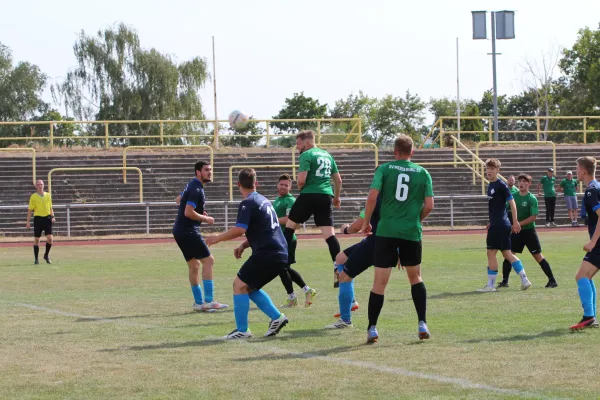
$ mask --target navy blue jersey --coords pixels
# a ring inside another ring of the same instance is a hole
[[[497,226],[503,225],[507,227],[511,225],[507,217],[506,202],[514,198],[510,192],[506,183],[499,179],[494,182],[490,182],[487,191],[489,210],[489,219],[490,225]]]
[[[255,257],[267,256],[271,260],[280,260],[287,263],[288,257],[288,253],[287,244],[279,224],[277,214],[268,199],[256,192],[252,192],[249,196],[240,203],[238,210],[237,222],[234,226],[246,229],[246,236]]]
[[[193,220],[185,216],[185,209],[187,205],[192,206],[197,213],[201,215],[205,212],[205,198],[203,185],[197,178],[193,178],[186,186],[181,195],[181,199],[178,211],[177,219],[176,219],[173,230],[184,231],[190,231],[194,230],[199,231],[201,222],[199,221]]]
[[[588,230],[590,238],[591,239],[595,231],[598,221],[598,216],[596,212],[600,207],[600,183],[596,180],[592,180],[589,184],[585,191],[584,198],[583,202],[584,204],[588,219]],[[595,248],[600,248],[600,239],[596,244]]]

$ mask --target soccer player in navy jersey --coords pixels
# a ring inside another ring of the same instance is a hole
[[[271,319],[268,330],[264,336],[275,336],[288,323],[288,319],[276,308],[268,294],[260,288],[279,276],[288,266],[288,247],[273,206],[265,197],[256,192],[256,173],[254,169],[245,168],[239,172],[237,184],[245,200],[239,204],[237,221],[234,227],[221,235],[209,237],[205,241],[210,245],[237,238],[245,234],[247,239],[234,250],[234,256],[239,259],[246,248],[252,247],[252,254],[239,270],[233,284],[234,294],[234,312],[236,324],[236,329],[222,338],[226,340],[250,338],[252,335],[249,329],[248,316],[251,300]]]
[[[339,274],[339,291],[338,296],[339,308],[338,321],[325,327],[328,329],[340,329],[353,327],[351,320],[351,311],[358,309],[358,304],[354,298],[354,284],[353,280],[359,275],[373,265],[375,254],[375,236],[379,219],[381,203],[380,197],[378,197],[376,206],[370,220],[372,234],[368,236],[361,241],[347,248],[338,254],[336,258],[336,264]],[[343,227],[342,233],[346,234],[350,234],[359,232],[363,225],[364,219],[364,209],[352,224]]]
[[[178,213],[173,229],[173,235],[188,265],[189,271],[189,278],[195,303],[192,308],[196,311],[212,312],[229,306],[213,300],[214,293],[213,272],[214,260],[200,232],[201,223],[212,225],[215,220],[205,212],[205,204],[204,185],[212,181],[212,166],[206,161],[200,161],[195,164],[195,177],[186,186],[176,200],[178,207]],[[201,263],[202,265],[202,275],[204,290],[204,297],[200,283],[199,272]]]
[[[600,183],[595,179],[596,165],[596,159],[592,157],[582,157],[577,160],[577,180],[582,181],[586,188],[583,200],[588,220],[588,232],[591,240],[582,247],[586,252],[576,277],[579,295],[583,310],[583,317],[580,322],[570,327],[571,330],[579,330],[590,327],[600,327],[596,315],[596,288],[592,279],[596,274],[600,268],[600,243],[598,240],[600,237],[600,229],[596,229],[600,213]]]
[[[506,203],[509,203],[513,220],[512,223],[512,232],[519,233],[521,229],[518,219],[517,209],[513,197],[506,184],[498,178],[501,162],[497,159],[488,159],[486,162],[486,174],[489,181],[487,192],[488,199],[489,217],[488,229],[486,241],[487,246],[488,272],[488,282],[483,288],[476,290],[479,292],[496,292],[495,284],[498,272],[498,262],[496,256],[499,250],[506,260],[510,262],[516,273],[518,273],[522,281],[521,290],[526,290],[531,287],[531,283],[527,277],[522,263],[511,251],[511,225],[507,216]]]

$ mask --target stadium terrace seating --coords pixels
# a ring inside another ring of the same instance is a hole
[[[126,165],[138,167],[143,171],[144,202],[173,202],[169,205],[150,206],[150,233],[170,233],[176,210],[174,199],[193,175],[193,165],[198,159],[205,158],[205,152],[171,151],[131,152]],[[53,174],[52,191],[54,204],[127,203],[139,202],[137,173],[128,172],[128,183],[124,185],[121,171],[101,172],[57,172]],[[94,236],[118,234],[146,234],[146,207],[115,206],[106,208],[77,207],[70,210],[71,236]],[[229,165],[263,165],[292,163],[290,150],[247,151],[240,149],[215,153],[213,183],[206,186],[207,201],[225,201],[229,199]],[[34,189],[32,184],[31,157],[25,153],[0,153],[0,206],[25,205]],[[496,157],[502,161],[501,173],[505,176],[525,172],[533,176],[536,183],[552,163],[551,147],[533,146],[505,147],[482,147],[480,158]],[[366,197],[374,171],[374,157],[372,151],[349,149],[331,149],[343,178],[343,197]],[[483,226],[487,219],[487,202],[484,198],[454,199],[451,206],[449,199],[437,198],[435,210],[425,223],[429,226],[450,226],[452,208],[454,226]],[[37,177],[46,181],[49,169],[61,167],[91,167],[122,166],[121,152],[91,151],[87,153],[77,152],[39,152],[37,156]],[[481,183],[472,184],[472,175],[466,166],[429,166],[436,196],[481,195]],[[584,155],[598,156],[600,146],[557,146],[557,180],[562,179],[568,169],[575,170],[575,158]],[[0,236],[21,236],[30,234],[24,230],[26,208],[0,209]],[[275,169],[258,169],[259,191],[270,198],[276,197],[276,183],[278,175],[285,172],[292,173],[289,168]],[[414,162],[453,161],[452,149],[417,150],[414,157]],[[362,208],[363,201],[347,201],[335,212],[336,224],[351,222]],[[208,212],[215,217],[214,231],[225,229],[225,204],[207,205]],[[66,235],[66,210],[57,208],[55,229],[58,235]],[[237,206],[229,205],[227,216],[229,227],[236,218]],[[557,204],[557,223],[566,215],[563,203],[560,198]],[[379,153],[380,163],[392,160],[394,155],[388,150]],[[234,201],[242,198],[234,186]],[[459,151],[462,158],[470,160],[465,151]],[[540,210],[543,217],[544,207],[540,200]],[[538,185],[534,183],[532,192],[536,192]],[[311,228],[312,220],[306,227]]]

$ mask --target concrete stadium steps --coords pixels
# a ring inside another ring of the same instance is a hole
[[[139,202],[137,173],[128,171],[128,184],[123,184],[121,171],[104,172],[57,172],[53,174],[53,199],[55,204],[114,202]],[[193,164],[205,155],[170,151],[162,153],[132,153],[127,158],[127,165],[141,168],[144,180],[144,202],[172,202],[193,175]],[[71,221],[71,235],[146,234],[146,207],[121,208],[72,207],[70,211]],[[291,163],[291,151],[273,150],[247,153],[242,148],[238,153],[215,153],[213,182],[206,187],[207,201],[223,201],[229,199],[229,166],[234,165],[258,165],[277,164],[286,165]],[[25,205],[34,188],[31,184],[31,158],[26,155],[0,153],[0,205]],[[527,172],[538,181],[552,161],[551,147],[502,147],[480,148],[480,158],[496,157],[503,161],[502,171],[504,175]],[[342,193],[344,197],[365,197],[374,172],[373,151],[331,149],[344,181]],[[485,225],[487,218],[487,202],[486,198],[472,199],[454,199],[451,207],[450,200],[437,197],[435,210],[424,225],[450,225],[452,208],[454,225]],[[45,180],[50,169],[60,167],[123,166],[121,153],[101,152],[87,155],[83,153],[40,153],[37,158],[37,176]],[[481,184],[471,185],[472,174],[466,166],[426,166],[432,176],[436,196],[481,195]],[[590,154],[598,155],[600,146],[558,146],[557,151],[557,172],[560,179],[567,169],[575,169],[574,162],[577,157]],[[150,233],[170,233],[177,209],[172,205],[150,207]],[[23,235],[26,209],[0,210],[0,235]],[[276,197],[276,178],[280,173],[292,171],[288,170],[258,169],[260,192],[270,198]],[[417,162],[453,161],[452,149],[419,150],[412,159]],[[341,210],[335,210],[336,225],[352,221],[363,206],[362,202],[343,202]],[[205,231],[222,230],[225,226],[225,208],[223,204],[211,204],[206,207],[217,221],[213,227],[203,227]],[[56,208],[57,219],[56,230],[61,235],[66,235],[66,211]],[[237,206],[228,206],[227,218],[230,226],[236,220]],[[380,163],[394,160],[391,151],[381,151],[379,155]],[[234,201],[242,198],[234,186]],[[463,150],[460,154],[466,161],[471,159]],[[563,217],[559,200],[557,217]],[[545,212],[542,198],[540,200],[541,214]],[[313,226],[310,220],[306,227]]]

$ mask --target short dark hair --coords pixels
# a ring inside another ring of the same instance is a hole
[[[314,139],[315,136],[313,131],[311,130],[302,130],[304,131],[300,131],[296,136],[296,139],[304,140],[307,139]]]
[[[284,180],[291,180],[291,178],[289,174],[285,173],[281,175],[280,175],[278,179],[278,182]]]
[[[532,183],[532,177],[530,175],[523,173],[522,173],[518,175],[517,181],[525,180],[530,183]]]
[[[199,160],[195,165],[195,171],[202,171],[203,167],[207,165],[211,165],[210,162],[209,162],[205,160]]]
[[[396,152],[403,155],[408,155],[412,153],[413,147],[414,142],[410,136],[404,134],[400,134],[396,139],[394,144],[394,148]]]
[[[256,182],[256,173],[254,169],[250,168],[243,168],[245,169],[241,169],[238,175],[238,181],[243,188],[247,189],[251,189],[255,188]]]

